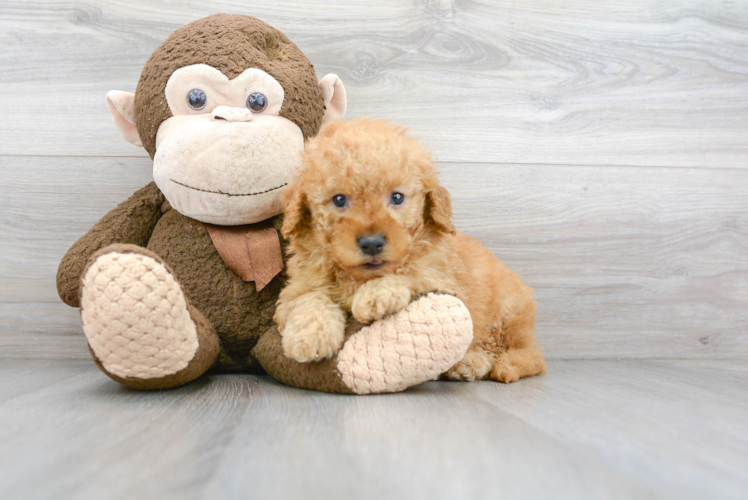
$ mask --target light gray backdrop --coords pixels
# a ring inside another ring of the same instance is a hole
[[[442,180],[453,194],[457,228],[482,240],[534,287],[539,305],[538,334],[549,358],[746,358],[748,348],[748,3],[713,0],[666,2],[639,0],[553,2],[455,1],[200,1],[62,1],[4,0],[0,10],[0,357],[88,357],[77,311],[60,303],[55,290],[56,265],[68,247],[107,211],[152,179],[147,154],[122,141],[107,112],[104,96],[109,89],[133,91],[148,55],[175,29],[207,14],[223,12],[255,15],[284,31],[313,61],[320,77],[330,71],[342,76],[348,91],[350,117],[375,116],[409,126],[433,151],[442,168]]]

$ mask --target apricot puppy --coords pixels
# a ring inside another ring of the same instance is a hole
[[[430,153],[403,129],[383,121],[365,119],[329,124],[306,147],[304,167],[294,183],[283,192],[285,218],[282,231],[293,255],[288,262],[289,283],[280,295],[275,318],[282,335],[285,355],[303,363],[332,356],[342,347],[347,314],[366,324],[403,309],[416,296],[433,291],[455,294],[470,310],[474,328],[474,339],[464,358],[446,373],[447,378],[462,380],[491,378],[507,383],[546,371],[546,365],[534,331],[536,308],[531,289],[478,241],[456,232],[451,222],[450,194],[437,183],[436,170]]]

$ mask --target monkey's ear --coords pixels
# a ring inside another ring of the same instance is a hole
[[[309,223],[311,215],[307,206],[305,197],[297,181],[288,186],[282,193],[282,202],[284,213],[284,219],[281,231],[282,236],[287,239],[291,236],[298,232]]]
[[[323,96],[325,107],[325,112],[322,121],[322,127],[332,121],[342,118],[345,114],[347,106],[347,101],[346,92],[342,82],[338,76],[334,74],[328,74],[320,80],[319,85]]]
[[[432,225],[439,231],[447,233],[455,233],[455,229],[451,221],[452,213],[450,193],[443,186],[436,186],[435,189],[426,194],[425,214],[424,215],[426,223]]]
[[[136,146],[142,147],[142,143],[135,124],[134,99],[135,95],[131,93],[119,91],[109,91],[106,96],[107,106],[113,118],[115,124],[125,139],[132,144]]]

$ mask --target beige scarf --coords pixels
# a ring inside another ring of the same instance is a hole
[[[209,234],[219,254],[227,266],[244,281],[254,281],[258,292],[264,288],[273,278],[283,270],[284,263],[278,234],[271,221],[264,221],[259,223],[239,226],[220,226],[205,224]]]

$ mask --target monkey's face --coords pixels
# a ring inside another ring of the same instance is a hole
[[[177,69],[169,78],[165,91],[166,99],[173,116],[160,125],[156,138],[156,153],[154,157],[154,180],[174,208],[181,213],[204,222],[228,225],[251,223],[266,219],[281,212],[280,194],[283,187],[293,180],[300,165],[304,144],[303,132],[297,125],[279,114],[283,104],[284,89],[276,79],[262,70],[251,67],[231,81],[217,69],[203,63]]]
[[[304,141],[316,135],[322,126],[343,116],[346,108],[346,92],[337,75],[328,74],[318,82],[314,68],[298,47],[279,31],[257,19],[248,16],[217,14],[193,22],[175,31],[151,56],[144,68],[135,94],[111,90],[107,95],[107,104],[117,127],[128,142],[146,149],[154,160],[154,180],[174,209],[185,215],[207,223],[230,225],[255,223],[281,213],[280,192],[294,178],[301,164]]]

